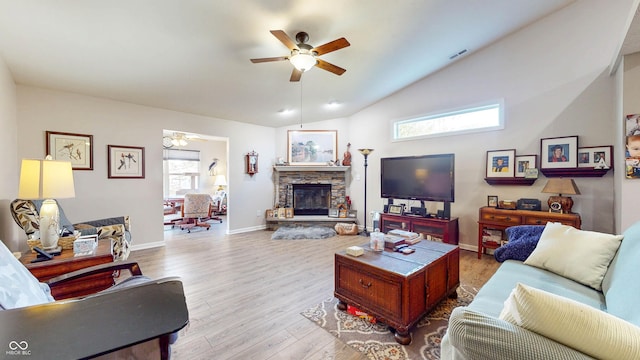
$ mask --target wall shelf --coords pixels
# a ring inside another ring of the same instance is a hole
[[[582,168],[573,168],[569,169],[539,169],[546,177],[601,177],[605,175],[611,169],[604,169]]]
[[[508,177],[503,178],[485,178],[485,181],[490,185],[518,185],[531,186],[538,178],[522,178]]]

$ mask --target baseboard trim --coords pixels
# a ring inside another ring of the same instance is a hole
[[[160,247],[164,247],[166,245],[164,241],[159,241],[161,242],[143,243],[145,244],[136,245],[132,245],[131,247],[131,251],[143,250],[148,249]]]

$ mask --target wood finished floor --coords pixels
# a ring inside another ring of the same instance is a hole
[[[213,224],[210,230],[194,230],[190,233],[165,227],[166,247],[131,252],[130,260],[138,261],[144,274],[153,278],[179,276],[183,282],[191,322],[181,333],[179,340],[172,348],[172,359],[238,359],[273,360],[277,359],[336,360],[363,359],[360,354],[302,316],[300,312],[332,296],[334,287],[333,255],[336,251],[366,242],[367,238],[359,236],[342,236],[321,240],[271,240],[272,231],[257,231],[243,234],[225,235],[223,225]],[[461,250],[461,282],[479,288],[493,274],[498,264],[491,256],[484,256],[482,260],[477,259],[476,253]]]

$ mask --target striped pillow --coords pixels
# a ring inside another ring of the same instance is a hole
[[[518,283],[506,301],[499,318],[568,346],[595,358],[616,360],[637,358],[640,353],[640,328],[628,322],[602,311],[576,301],[553,294]]]

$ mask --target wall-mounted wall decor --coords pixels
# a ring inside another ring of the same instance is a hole
[[[329,161],[334,162],[337,158],[337,130],[288,130],[288,161],[290,165],[326,165]]]
[[[245,156],[246,162],[246,173],[252,176],[253,175],[258,172],[258,155],[259,154],[254,151],[250,151],[252,152],[246,154]]]
[[[592,147],[580,147],[578,150],[578,167],[582,168],[601,169],[607,169],[612,167],[613,163],[612,152],[613,146],[594,146]]]
[[[117,145],[108,145],[108,178],[135,179],[141,179],[145,178],[145,168],[144,147],[123,146]]]
[[[93,170],[93,136],[91,135],[46,131],[46,155],[51,155],[53,160],[64,161],[70,161],[72,165],[72,170]]]
[[[625,164],[626,178],[632,179],[636,179],[640,178],[640,114],[632,114],[625,117],[625,132],[626,136],[625,143]]]
[[[564,169],[569,168],[577,168],[578,152],[578,136],[570,136],[566,137],[546,138],[541,139],[541,162],[540,169],[556,169],[560,168]]]
[[[527,170],[532,169],[537,169],[537,155],[517,155],[515,158],[515,177],[519,177],[522,178],[526,177]]]
[[[515,171],[515,149],[511,149],[507,150],[495,150],[487,151],[486,164],[486,178],[510,178],[514,177]]]

